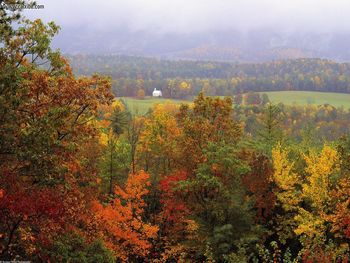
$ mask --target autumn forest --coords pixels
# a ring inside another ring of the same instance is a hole
[[[350,252],[350,110],[343,107],[337,108],[329,104],[317,105],[288,105],[271,103],[260,91],[302,90],[350,93],[350,64],[321,59],[284,60],[258,64],[241,64],[216,62],[170,61],[139,57],[63,55],[51,43],[61,28],[53,22],[26,19],[16,10],[9,11],[0,6],[0,261],[63,262],[261,262],[349,262]],[[162,90],[165,98],[187,99],[192,102],[156,104],[145,114],[135,114],[121,97],[135,97],[142,101],[155,88]]]

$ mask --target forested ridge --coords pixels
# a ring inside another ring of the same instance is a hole
[[[263,63],[251,64],[224,63],[220,62],[188,61],[179,61],[161,60],[153,58],[148,58],[112,55],[99,56],[95,55],[76,55],[69,58],[77,75],[89,75],[96,72],[109,75],[113,80],[113,91],[120,96],[136,96],[138,90],[143,89],[149,96],[154,88],[162,90],[165,97],[180,98],[197,95],[201,90],[205,90],[206,94],[220,96],[231,95],[253,91],[270,91],[297,90],[350,93],[350,63],[338,63],[329,60],[308,58],[291,60],[281,60]],[[186,87],[182,86],[183,82],[188,83]]]
[[[272,104],[268,100],[252,95],[248,98],[254,103],[241,104],[241,96],[223,98],[205,95],[218,87],[210,77],[208,85],[200,90],[191,104],[157,104],[144,115],[134,115],[125,103],[112,95],[112,76],[76,76],[67,58],[51,48],[51,40],[61,29],[53,22],[46,24],[39,20],[32,21],[20,18],[17,11],[6,11],[0,6],[0,160],[0,261],[21,260],[36,262],[294,262],[348,262],[350,253],[350,161],[349,110],[328,105],[289,106]],[[347,75],[347,65],[317,60],[306,60],[312,65],[334,69],[323,73]],[[182,90],[192,90],[192,84],[188,79],[175,82],[169,96],[181,96],[175,84],[179,83]],[[296,61],[285,61],[281,65],[291,65]],[[273,75],[286,77],[275,70]],[[289,82],[284,80],[284,87],[289,87]],[[139,86],[143,83],[138,77]]]

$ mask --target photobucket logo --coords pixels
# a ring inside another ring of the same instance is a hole
[[[26,9],[44,9],[45,7],[44,5],[30,4],[7,4],[3,1],[5,0],[0,0],[0,7],[6,10],[14,11]]]

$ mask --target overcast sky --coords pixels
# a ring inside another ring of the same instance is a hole
[[[133,31],[144,30],[158,31],[163,33],[168,32],[193,33],[214,30],[222,30],[233,29],[242,31],[266,28],[291,31],[336,32],[350,32],[350,0],[98,0],[37,0],[37,4],[45,4],[45,10],[29,10],[26,15],[32,18],[39,17],[47,21],[53,20],[64,28],[78,27],[82,26],[91,28],[91,30],[98,30],[118,28],[126,28]]]

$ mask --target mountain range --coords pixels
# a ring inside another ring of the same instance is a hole
[[[247,32],[229,31],[217,31],[187,34],[183,33],[165,33],[142,31],[129,31],[125,29],[119,29],[111,31],[101,31],[93,32],[87,28],[70,28],[62,31],[54,41],[54,46],[59,47],[64,53],[75,54],[112,54],[146,56],[168,59],[223,61],[247,63],[252,62],[263,62],[282,59],[313,58],[322,58],[334,60],[340,62],[350,62],[350,34],[330,33],[290,32],[278,32],[266,29]]]

